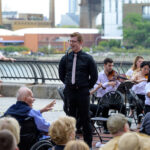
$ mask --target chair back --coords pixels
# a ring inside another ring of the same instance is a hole
[[[124,99],[122,94],[118,91],[110,91],[112,92],[107,92],[101,99],[101,104],[106,104],[110,106],[114,106],[119,105],[121,104],[122,106],[124,102],[123,98]]]
[[[25,150],[30,149],[31,146],[38,141],[40,134],[39,130],[37,128],[33,117],[28,117],[23,120],[24,121],[19,122],[19,123],[21,127],[20,136],[20,141],[19,146],[18,144],[20,150]]]

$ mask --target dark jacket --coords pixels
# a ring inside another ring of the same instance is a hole
[[[85,87],[92,88],[96,82],[98,77],[97,67],[96,66],[95,62],[92,57],[88,54],[82,51],[82,50],[77,53],[76,74],[75,77],[75,84],[79,87]],[[67,55],[63,56],[61,60],[60,59],[59,68],[59,77],[62,82],[66,85],[72,85],[71,81],[72,75],[72,68],[73,64],[74,52],[70,52],[68,56]]]
[[[22,101],[17,101],[16,104],[13,105],[9,108],[8,109],[4,114],[4,116],[11,116],[15,118],[19,123],[21,127],[20,134],[20,141],[19,146],[18,144],[20,150],[29,150],[34,143],[36,143],[39,138],[40,134],[38,130],[34,121],[34,118],[28,116],[29,112],[32,108],[28,106],[29,105]]]
[[[27,106],[29,105],[22,101],[17,101],[16,104],[13,105],[9,108],[8,109],[4,114],[4,116],[8,116],[9,115],[15,118],[19,121],[19,123],[25,119],[26,118],[30,116],[28,116],[30,109],[31,111],[31,107]]]

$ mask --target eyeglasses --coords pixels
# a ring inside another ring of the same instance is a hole
[[[79,41],[69,40],[67,41],[70,43],[75,43]]]

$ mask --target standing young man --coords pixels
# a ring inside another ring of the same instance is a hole
[[[92,132],[90,123],[89,110],[90,105],[89,94],[89,89],[93,87],[97,80],[98,74],[96,65],[92,57],[86,53],[82,51],[82,47],[83,41],[81,34],[76,32],[76,33],[71,34],[70,37],[69,43],[72,50],[68,55],[63,56],[59,64],[59,75],[60,79],[65,85],[65,92],[67,93],[67,97],[69,105],[68,104],[69,110],[69,115],[75,117],[77,120],[77,115],[83,128],[83,134],[85,142],[90,146],[88,147],[92,147]]]

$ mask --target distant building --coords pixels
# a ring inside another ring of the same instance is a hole
[[[3,11],[2,13],[2,17],[3,19],[10,18],[17,18],[18,16],[18,12],[16,11]]]
[[[69,0],[69,13],[71,13],[76,14],[78,10],[78,0]]]
[[[99,31],[98,29],[85,29],[73,28],[75,29],[69,28],[30,28],[28,29],[22,29],[14,31],[12,31],[4,29],[0,29],[0,47],[4,47],[10,45],[8,46],[14,45],[18,45],[27,47],[33,52],[39,51],[38,50],[39,48],[46,47],[54,48],[56,50],[60,51],[64,51],[67,49],[68,45],[68,41],[71,33],[76,32],[80,32],[83,36],[84,41],[83,46],[84,47],[92,47],[93,43],[95,43],[96,39],[100,36]]]
[[[0,1],[0,25],[2,25],[2,9],[1,0]]]
[[[102,21],[103,35],[105,38],[118,37],[122,37],[122,28],[121,30],[122,24],[122,4],[123,0],[102,0]]]
[[[141,0],[133,1],[133,0],[131,1],[127,0],[129,1],[125,0],[124,2],[123,9],[123,18],[125,18],[128,14],[133,13],[139,14],[145,19],[150,19],[150,0]]]
[[[70,25],[71,26],[79,26],[79,22],[80,20],[79,15],[77,15],[73,13],[66,13],[66,14],[61,16],[60,26]]]
[[[43,14],[38,14],[24,13],[20,13],[19,15],[19,19],[20,18],[24,20],[30,20],[43,21],[44,19],[44,18]]]
[[[61,15],[60,27],[61,26],[69,25],[72,26],[79,26],[80,22],[80,18],[78,12],[79,14],[78,10],[79,6],[78,5],[78,0],[69,0],[69,12],[64,15]]]

